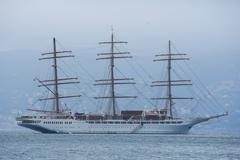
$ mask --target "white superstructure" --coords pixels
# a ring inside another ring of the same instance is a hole
[[[18,118],[18,125],[37,131],[44,133],[64,133],[79,134],[83,133],[104,134],[162,134],[185,134],[195,125],[213,118],[214,117],[202,118],[197,118],[185,120],[180,119],[158,120],[132,120],[128,121],[124,120],[79,120],[68,118],[70,119],[59,119],[55,118],[51,119],[50,117],[42,116],[23,116]]]

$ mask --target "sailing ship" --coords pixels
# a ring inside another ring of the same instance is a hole
[[[128,95],[120,96],[116,93],[116,85],[122,85],[135,84],[134,79],[132,78],[120,77],[116,77],[114,70],[116,59],[132,58],[129,52],[120,52],[115,50],[115,45],[128,43],[127,42],[115,40],[113,32],[111,35],[111,41],[101,42],[98,44],[106,45],[110,45],[110,53],[99,53],[97,60],[110,60],[110,75],[108,79],[104,79],[96,80],[94,86],[107,86],[110,88],[108,96],[103,96],[95,97],[95,99],[107,99],[111,113],[103,114],[77,113],[72,113],[71,110],[64,110],[61,105],[60,100],[67,98],[71,98],[80,97],[80,95],[70,95],[64,96],[59,93],[59,85],[64,85],[76,83],[79,83],[78,78],[59,77],[57,63],[58,59],[72,57],[71,51],[57,51],[55,38],[53,38],[53,52],[45,53],[42,54],[43,58],[39,60],[46,60],[53,59],[53,69],[54,75],[53,79],[47,80],[43,80],[35,79],[41,84],[38,86],[43,86],[51,93],[52,97],[40,99],[40,101],[52,101],[53,106],[51,111],[33,109],[29,109],[33,112],[31,115],[23,115],[16,118],[18,125],[27,128],[43,133],[53,133],[76,134],[186,134],[195,125],[209,120],[227,115],[227,113],[213,116],[189,118],[178,118],[173,115],[173,105],[175,104],[174,100],[189,99],[193,99],[190,97],[176,97],[172,96],[172,87],[177,86],[191,85],[191,80],[173,80],[171,76],[172,61],[181,60],[188,60],[188,58],[184,57],[187,54],[173,54],[171,51],[171,41],[169,41],[168,49],[168,53],[156,55],[154,62],[163,61],[167,61],[167,80],[153,81],[151,87],[165,86],[167,89],[166,97],[156,97],[151,100],[163,100],[166,102],[163,108],[152,110],[123,110],[117,113],[117,102],[121,99],[128,99],[137,98],[137,96]]]

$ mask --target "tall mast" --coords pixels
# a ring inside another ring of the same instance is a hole
[[[172,86],[176,86],[191,85],[191,80],[172,80],[171,70],[172,68],[172,61],[181,60],[189,60],[189,58],[183,57],[187,55],[186,54],[176,53],[178,54],[173,54],[171,51],[171,42],[169,39],[168,46],[168,52],[167,54],[163,54],[155,55],[155,57],[161,57],[153,60],[154,62],[159,61],[167,61],[167,80],[155,81],[153,81],[151,87],[159,87],[163,86],[167,87],[167,96],[165,97],[160,97],[152,98],[150,99],[157,100],[166,100],[166,107],[168,110],[168,116],[171,120],[173,118],[173,114],[172,110],[174,103],[173,104],[173,99],[177,100],[182,99],[194,99],[191,97],[173,97],[172,94]]]
[[[169,97],[168,101],[168,105],[170,114],[170,117],[172,117],[172,103],[173,105],[172,101],[171,86],[171,42],[169,39],[168,50],[168,99]]]
[[[53,59],[53,63],[52,68],[53,66],[54,75],[53,79],[47,80],[41,80],[37,79],[40,84],[39,87],[43,86],[50,91],[53,95],[53,96],[49,98],[45,98],[39,99],[40,101],[47,100],[53,100],[53,111],[57,113],[61,112],[60,111],[60,99],[64,98],[68,98],[79,97],[82,95],[71,95],[65,96],[59,95],[59,85],[72,84],[76,83],[80,83],[79,81],[75,81],[79,79],[77,78],[67,78],[69,77],[59,78],[58,75],[58,68],[57,59],[62,58],[74,57],[74,55],[69,55],[71,54],[65,55],[58,55],[61,54],[70,53],[73,51],[57,51],[56,46],[56,41],[54,37],[53,40],[53,52],[43,53],[42,56],[48,55],[48,57],[40,58],[38,59],[41,60]],[[52,86],[54,87],[53,90],[48,86]]]
[[[113,32],[112,31],[111,37],[111,41],[107,42],[101,42],[98,44],[110,44],[111,46],[111,48],[110,53],[100,53],[96,55],[101,56],[105,56],[103,57],[97,58],[97,60],[103,60],[110,59],[110,79],[106,79],[96,80],[96,84],[93,85],[110,85],[111,89],[110,94],[110,96],[100,97],[94,97],[97,99],[108,99],[111,101],[112,115],[114,119],[117,115],[116,109],[117,107],[116,99],[123,98],[136,98],[136,96],[116,96],[115,89],[115,85],[128,84],[135,84],[135,82],[132,82],[133,78],[115,78],[114,70],[115,64],[114,65],[115,59],[130,58],[132,58],[133,57],[128,55],[131,53],[127,52],[117,52],[114,50],[115,44],[125,44],[128,42],[122,41],[115,41]]]
[[[53,47],[54,49],[53,54],[54,66],[53,64],[54,74],[54,81],[55,81],[54,85],[55,89],[54,88],[55,98],[55,103],[53,103],[55,111],[58,113],[59,111],[59,101],[58,86],[58,79],[57,64],[57,58],[55,57],[57,57],[56,53],[57,55],[56,50],[56,45],[55,36],[53,39]]]
[[[112,97],[112,102],[113,116],[116,116],[116,105],[115,96],[115,92],[114,77],[114,53],[113,55],[114,51],[114,42],[113,44],[114,40],[113,33],[111,35],[111,65],[110,63],[111,67],[111,84],[112,82],[111,87],[111,95],[113,98]]]

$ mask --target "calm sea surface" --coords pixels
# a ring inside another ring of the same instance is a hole
[[[36,160],[83,160],[97,160],[101,159],[108,160],[130,160],[167,159],[180,159],[184,160],[188,159],[205,160],[224,160],[226,159],[235,160],[240,160],[240,137],[222,136],[224,137],[216,136],[218,137],[202,135],[103,135],[105,134],[97,135],[79,135],[49,134],[13,132],[0,132],[0,160],[7,160],[14,159],[21,160],[33,159]]]

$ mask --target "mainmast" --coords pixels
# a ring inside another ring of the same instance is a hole
[[[58,68],[57,59],[62,58],[74,57],[74,55],[69,55],[71,54],[65,55],[58,55],[61,54],[70,53],[73,51],[57,51],[56,46],[56,41],[54,37],[53,40],[53,52],[43,53],[42,56],[48,55],[48,57],[40,58],[38,59],[41,60],[53,59],[53,66],[52,64],[54,75],[53,79],[49,80],[42,80],[37,79],[41,85],[39,85],[39,87],[43,86],[49,90],[53,95],[53,97],[47,98],[39,99],[40,101],[45,100],[53,100],[53,111],[57,113],[61,112],[60,111],[60,99],[65,98],[81,97],[79,96],[81,95],[76,95],[60,96],[59,91],[59,85],[68,84],[80,83],[79,81],[75,81],[79,79],[77,78],[67,78],[69,77],[59,78],[58,75]],[[54,86],[54,88],[53,90],[47,86]]]
[[[55,93],[54,91],[55,95],[55,104],[56,102],[55,106],[56,112],[59,112],[59,100],[58,85],[58,80],[57,82],[58,78],[57,64],[56,47],[56,42],[54,37],[53,40],[53,45],[54,49],[53,54],[54,66],[53,64],[54,72],[54,81],[55,81],[54,85],[55,91],[54,89]]]
[[[115,46],[115,44],[125,44],[128,42],[122,41],[115,41],[114,39],[114,35],[112,32],[111,37],[111,41],[107,42],[101,42],[98,44],[110,44],[111,46],[111,48],[110,53],[100,53],[96,55],[99,56],[106,56],[104,57],[98,58],[95,60],[103,60],[110,59],[110,79],[106,79],[96,80],[96,84],[93,85],[110,85],[111,89],[110,92],[110,96],[100,97],[94,97],[97,99],[110,99],[111,103],[112,113],[113,118],[115,118],[117,115],[116,109],[117,107],[116,99],[123,98],[136,98],[136,96],[116,96],[115,89],[115,85],[128,84],[135,84],[135,82],[131,82],[135,79],[131,78],[115,78],[114,70],[115,66],[115,59],[130,58],[132,58],[132,56],[129,56],[130,52],[117,52],[114,50]]]
[[[171,42],[169,39],[168,50],[168,68],[167,66],[168,70],[168,102],[167,100],[168,105],[166,106],[169,106],[170,117],[172,117],[172,107],[173,105],[171,89],[171,57],[172,59],[171,54]]]
[[[173,117],[173,111],[172,113],[174,103],[173,100],[176,99],[176,100],[181,99],[194,99],[191,97],[173,97],[172,94],[172,86],[176,86],[191,85],[191,80],[172,80],[171,73],[172,65],[172,61],[179,60],[189,60],[189,58],[183,57],[187,55],[185,54],[172,54],[171,51],[171,42],[169,39],[168,46],[168,52],[167,54],[163,54],[155,55],[155,57],[161,57],[158,59],[153,60],[154,62],[159,61],[167,61],[167,80],[161,81],[153,81],[151,87],[167,86],[167,95],[166,97],[154,98],[151,99],[155,100],[166,100],[166,108],[168,109],[169,113],[169,118],[172,119]]]
[[[111,46],[111,60],[110,58],[111,62],[110,61],[111,69],[111,95],[113,98],[112,97],[112,102],[113,116],[117,115],[116,114],[116,104],[115,93],[115,89],[114,80],[115,82],[114,77],[114,55],[113,57],[114,49],[114,42],[113,44],[114,40],[113,34],[112,32],[111,39],[111,43],[112,41]]]

